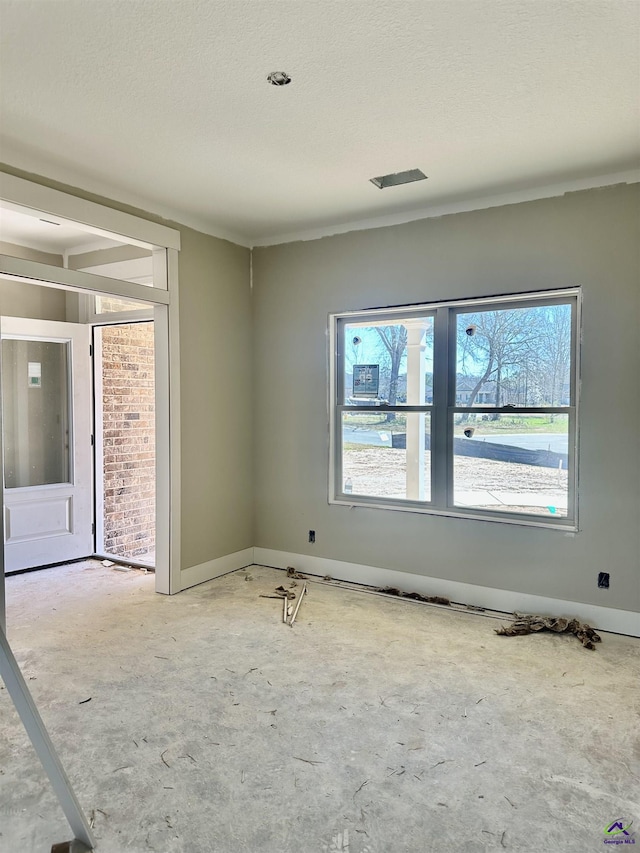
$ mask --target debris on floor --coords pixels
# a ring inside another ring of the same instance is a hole
[[[288,589],[281,585],[275,589],[275,595],[260,595],[261,598],[271,598],[282,599],[283,603],[282,619],[283,623],[288,624],[291,628],[296,618],[303,598],[307,593],[307,584],[304,584],[297,597],[294,588],[298,586],[294,581]],[[293,603],[297,599],[295,610]]]
[[[113,568],[114,571],[125,572],[130,572],[134,570],[139,571],[144,574],[155,573],[155,566],[137,565],[131,565],[123,563],[119,563],[108,559],[101,560],[101,565],[107,568]]]
[[[289,599],[295,599],[295,594],[292,588],[286,589],[281,585],[275,589],[275,592],[278,597],[285,597]]]
[[[293,756],[293,758],[302,762],[312,765],[317,765],[325,763],[324,761],[318,760],[312,760],[296,756]]]
[[[292,578],[299,579],[306,579],[306,576],[300,573],[293,567],[289,566],[287,569],[287,576]]]
[[[391,587],[386,587],[382,588],[376,588],[376,591],[382,593],[393,596],[415,600],[433,604],[438,604],[447,606],[451,606],[451,602],[448,598],[440,596],[425,596],[415,592],[406,593],[397,588]]]
[[[99,813],[104,816],[105,819],[108,819],[109,815],[103,810],[99,808],[91,810],[90,814],[89,823],[90,828],[93,829],[95,828],[96,818],[96,813]]]
[[[591,650],[595,649],[595,643],[601,642],[601,637],[587,623],[581,623],[576,619],[569,619],[557,617],[545,617],[537,615],[523,615],[515,613],[516,620],[509,626],[503,626],[498,629],[494,629],[498,635],[510,636],[525,635],[545,630],[557,633],[572,633],[580,640],[584,647]]]

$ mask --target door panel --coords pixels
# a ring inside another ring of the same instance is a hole
[[[57,498],[53,496],[40,500],[27,494],[14,498],[10,505],[5,507],[5,523],[6,541],[11,544],[21,541],[32,541],[39,538],[72,533],[72,498],[67,494],[62,494]]]
[[[0,325],[2,344],[2,394],[4,469],[5,572],[88,556],[93,553],[92,520],[90,329],[82,325],[15,318],[1,318]]]

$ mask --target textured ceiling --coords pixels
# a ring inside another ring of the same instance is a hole
[[[0,0],[1,49],[0,154],[6,163],[62,180],[249,244],[380,217],[405,216],[439,206],[570,182],[582,182],[638,167],[640,116],[639,11],[637,0],[566,2],[543,0],[140,0]],[[418,167],[430,177],[427,181],[380,191],[368,182],[370,177]],[[292,84],[278,88],[267,85],[266,75],[275,69],[290,73]]]

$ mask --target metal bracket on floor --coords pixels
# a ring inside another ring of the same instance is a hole
[[[75,838],[72,842],[66,842],[62,845],[54,845],[53,850],[70,851],[70,853],[87,853],[95,848],[95,842],[89,824],[81,808],[28,688],[2,628],[0,626],[0,674],[35,750],[50,781]]]

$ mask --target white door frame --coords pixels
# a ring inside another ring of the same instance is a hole
[[[119,236],[125,241],[153,250],[154,283],[153,287],[48,265],[0,254],[0,276],[27,284],[43,285],[75,292],[118,296],[154,304],[156,365],[156,526],[157,542],[155,579],[157,593],[172,594],[180,591],[180,401],[178,299],[178,251],[180,247],[180,234],[176,230],[6,174],[0,173],[0,204],[14,208],[28,208],[72,222],[100,236]],[[4,625],[4,549],[0,548],[0,624]],[[0,541],[4,541],[3,520],[0,512]],[[0,465],[2,458],[2,434],[0,429]],[[3,486],[0,477],[0,498]]]

